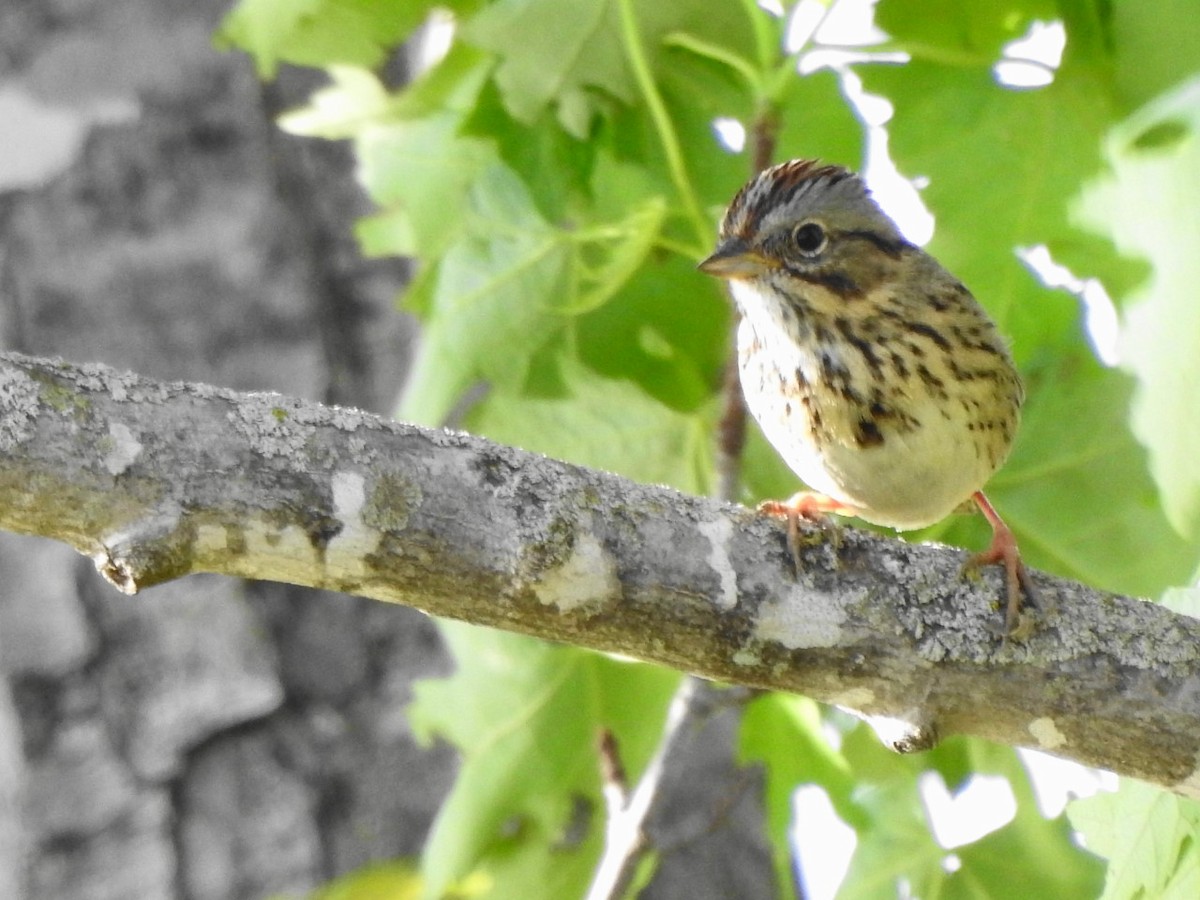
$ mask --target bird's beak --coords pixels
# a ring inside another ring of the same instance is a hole
[[[700,271],[713,276],[726,279],[747,279],[759,276],[768,269],[768,261],[759,253],[748,246],[746,242],[738,238],[729,238],[719,244],[715,252],[697,265]]]

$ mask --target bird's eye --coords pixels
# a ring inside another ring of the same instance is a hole
[[[801,253],[806,256],[815,256],[823,250],[827,242],[827,237],[825,231],[819,224],[812,222],[806,222],[794,228],[791,235],[793,245]]]

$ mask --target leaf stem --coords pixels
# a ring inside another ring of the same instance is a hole
[[[642,44],[633,7],[633,0],[619,0],[622,35],[628,59],[640,91],[652,118],[665,155],[671,179],[681,199],[687,216],[691,219],[699,243],[703,244],[712,228],[701,209],[696,192],[688,176],[680,142],[661,94],[658,89]]]
[[[743,57],[723,47],[697,38],[685,32],[674,32],[664,36],[663,45],[684,49],[696,55],[724,65],[742,77],[751,93],[760,93],[762,80],[758,71]]]

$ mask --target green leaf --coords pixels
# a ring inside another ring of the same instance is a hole
[[[569,252],[567,236],[540,217],[520,180],[501,164],[493,164],[468,189],[465,221],[466,233],[448,249],[440,263],[422,343],[412,367],[400,415],[410,421],[438,424],[467,387],[479,378],[503,389],[516,389],[524,382],[530,359],[566,321],[550,304],[565,295]]]
[[[421,900],[424,888],[424,881],[415,860],[401,859],[379,863],[372,863],[336,879],[309,895],[308,900]],[[439,900],[471,900],[488,896],[491,886],[490,879],[481,873],[476,872],[449,886]],[[293,894],[273,896],[270,900],[291,900]]]
[[[537,397],[498,390],[468,416],[467,424],[473,432],[544,454],[623,475],[643,482],[667,484],[692,494],[704,494],[711,486],[711,410],[707,407],[698,414],[679,413],[661,405],[632,383],[599,377],[568,355],[555,361],[562,392],[557,397]]]
[[[863,126],[841,92],[840,81],[836,73],[829,70],[821,70],[802,77],[794,74],[787,80],[779,102],[778,115],[781,125],[778,136],[776,159],[808,157],[859,169],[864,161],[864,141]]]
[[[726,203],[745,174],[745,163],[719,146],[713,127],[715,116],[735,114],[744,119],[750,103],[745,91],[732,89],[726,71],[714,72],[716,65],[678,48],[665,46],[654,36],[694,19],[695,7],[688,4],[660,4],[636,11],[640,28],[631,27],[629,53],[639,61],[638,72],[649,85],[643,87],[639,104],[614,104],[597,128],[597,140],[609,150],[613,171],[640,169],[640,179],[653,186],[653,192],[668,195],[669,217],[664,231],[677,251],[697,262],[709,251],[716,228],[716,205]],[[624,194],[604,191],[602,177],[592,192],[598,207],[620,202]],[[653,81],[654,58],[662,57],[661,80]],[[710,5],[711,10],[729,12],[729,5]],[[705,206],[714,206],[711,222],[702,210]]]
[[[578,319],[575,329],[576,351],[583,362],[606,378],[631,380],[656,402],[678,411],[691,412],[709,408],[728,352],[729,309],[716,284],[696,271],[692,263],[677,256],[656,256],[643,265],[607,304]]]
[[[442,630],[459,667],[451,678],[417,682],[409,715],[416,733],[426,739],[440,735],[461,749],[464,763],[452,792],[440,811],[423,858],[427,897],[436,896],[448,884],[481,866],[494,881],[489,897],[557,898],[582,895],[602,842],[603,816],[596,742],[601,729],[609,729],[616,735],[622,761],[634,779],[656,745],[662,716],[679,676],[669,672],[497,631],[446,622]]]
[[[1089,848],[1110,860],[1103,896],[1106,900],[1121,900],[1144,897],[1185,899],[1200,896],[1200,845],[1196,838],[1200,831],[1200,804],[1159,788],[1129,779],[1123,779],[1116,793],[1102,793],[1070,803],[1067,812],[1070,821],[1082,834]]]
[[[700,57],[693,51],[681,53],[681,41],[698,46],[722,47],[731,55],[747,60],[754,60],[757,49],[755,30],[761,26],[774,33],[775,46],[781,49],[784,38],[784,20],[744,2],[715,4],[702,0],[678,0],[672,3],[662,3],[655,0],[638,0],[634,4],[635,19],[642,33],[650,64],[656,79],[664,83],[671,80],[673,71],[681,71],[687,75],[694,73],[680,57],[687,55],[699,61]],[[731,82],[737,77],[728,72],[722,77]]]
[[[492,68],[491,60],[485,55],[463,45],[453,45],[441,60],[410,83],[398,94],[389,93],[375,73],[363,68],[333,64],[326,68],[333,83],[315,91],[306,106],[283,114],[279,120],[282,127],[296,134],[334,139],[359,137],[377,126],[404,123],[415,125],[418,121],[448,113],[456,113],[459,121],[475,109]]]
[[[375,255],[412,255],[434,261],[465,229],[468,188],[497,156],[490,141],[461,134],[464,119],[474,107],[490,73],[491,62],[476,51],[457,45],[435,66],[397,96],[388,93],[375,75],[363,69],[339,66],[331,67],[332,84],[315,92],[308,106],[281,116],[281,125],[297,134],[355,139],[360,179],[381,210],[359,223],[357,231],[366,252]]]
[[[1014,877],[1014,860],[1021,860],[1020,895],[1029,898],[1096,897],[1103,879],[1104,867],[1099,860],[1072,847],[1073,833],[1064,817],[1051,821],[1043,820],[1031,804],[1008,825],[967,846],[954,849],[962,867],[947,878],[946,896],[992,898],[1010,892]]]
[[[414,121],[377,126],[363,132],[358,142],[361,176],[372,196],[385,210],[380,220],[406,223],[404,231],[396,231],[394,223],[388,232],[397,240],[404,234],[411,235],[411,245],[396,244],[390,251],[400,255],[435,256],[446,251],[451,242],[462,233],[470,205],[467,195],[471,185],[494,159],[494,151],[483,141],[458,136],[458,115],[448,112]],[[383,248],[377,240],[373,249],[379,253]]]
[[[253,55],[260,78],[273,78],[280,62],[318,67],[332,65],[379,66],[391,48],[399,44],[428,14],[431,9],[444,3],[409,0],[403,3],[380,3],[373,0],[242,0],[226,18],[214,38],[218,47],[236,46]]]
[[[1111,4],[1111,39],[1114,52],[1116,80],[1126,109],[1133,109],[1168,91],[1182,81],[1191,79],[1200,68],[1200,22],[1193,0],[1143,0],[1135,4],[1119,3]]]
[[[944,878],[943,861],[946,855],[929,833],[912,784],[893,783],[866,786],[859,796],[875,827],[859,833],[859,841],[848,871],[838,895],[841,900],[887,896],[896,892],[901,879],[908,883],[914,896],[940,896],[939,889]]]
[[[748,53],[753,47],[752,26],[743,6],[736,4],[712,4],[692,0],[667,4],[645,0],[500,0],[464,25],[463,40],[494,53],[501,61],[495,77],[507,108],[519,120],[530,124],[551,107],[564,128],[577,138],[587,138],[598,115],[611,113],[611,100],[632,106],[639,98],[630,62],[629,35],[622,32],[620,9],[627,2],[640,40],[655,74],[665,81],[672,67],[663,60],[663,40],[668,34],[689,33],[704,43],[717,41]]]
[[[576,240],[567,302],[561,311],[577,315],[598,309],[617,293],[638,270],[658,238],[665,216],[666,207],[661,198],[654,197],[631,210],[624,220],[583,230]]]
[[[1062,814],[1050,820],[1041,815],[1032,785],[1022,759],[1012,748],[977,739],[959,738],[943,743],[931,755],[935,766],[944,776],[953,793],[960,787],[948,773],[955,770],[947,766],[947,757],[960,757],[956,764],[963,782],[974,774],[989,774],[1003,777],[1008,781],[1017,803],[1017,813],[1007,825],[966,846],[954,849],[962,863],[963,882],[968,885],[973,883],[1003,886],[1012,878],[1012,859],[1023,859],[1033,877],[1028,878],[1030,897],[1095,897],[1105,874],[1103,863],[1091,853],[1080,850],[1067,818]]]
[[[412,421],[437,422],[470,384],[479,379],[498,391],[516,392],[525,384],[532,359],[576,317],[606,303],[638,268],[656,239],[664,214],[662,202],[653,197],[629,211],[624,220],[575,228],[552,226],[537,211],[522,182],[504,166],[496,165],[485,171],[468,192],[467,233],[447,251],[441,262],[432,296],[424,341],[415,361],[401,414]]]
[[[587,187],[598,149],[595,141],[580,141],[564,130],[549,111],[544,111],[533,124],[528,124],[515,119],[506,109],[494,81],[488,80],[463,126],[464,134],[495,141],[501,159],[524,181],[539,210],[548,220],[562,223],[582,213],[590,204]],[[625,207],[623,202],[616,210],[617,215],[624,214]]]
[[[462,44],[452,43],[443,58],[429,69],[423,72],[394,97],[392,110],[396,118],[411,120],[433,115],[445,111],[453,111],[466,120],[477,107],[494,68],[494,62],[489,55]]]
[[[282,129],[296,135],[334,139],[353,137],[364,127],[373,123],[387,112],[389,105],[388,94],[376,76],[367,70],[355,67],[335,65],[329,68],[332,85],[315,91],[306,107],[285,113],[279,117],[278,123]]]
[[[897,48],[910,53],[914,59],[958,65],[970,64],[989,66],[997,60],[1002,45],[1021,36],[1033,19],[1052,20],[1058,16],[1058,5],[1051,0],[921,0],[881,0],[876,9],[876,23],[896,39]]]
[[[412,862],[404,860],[371,864],[331,882],[309,896],[309,900],[420,900],[424,884],[419,871]],[[448,892],[447,898],[463,898],[483,896],[486,889],[480,878],[468,878],[467,882]]]
[[[633,84],[624,63],[615,4],[606,0],[520,0],[502,0],[491,5],[464,25],[463,39],[472,45],[491,51],[501,59],[495,79],[514,118],[531,124],[552,102],[565,129],[578,138],[587,137],[600,93],[612,95],[630,103],[633,98]]]
[[[891,896],[903,880],[915,897],[1007,897],[1012,877],[1012,859],[1023,859],[1021,897],[1095,897],[1104,873],[1099,860],[1074,846],[1071,830],[1063,816],[1049,821],[1040,815],[1028,776],[1017,754],[1010,748],[966,738],[952,738],[928,753],[902,756],[884,750],[873,732],[863,724],[828,712],[823,725],[813,702],[784,696],[759,699],[747,711],[741,738],[742,757],[762,761],[767,767],[767,812],[780,876],[789,880],[791,797],[796,788],[810,782],[825,788],[840,818],[856,830],[859,842],[838,898]],[[977,773],[1002,777],[1008,781],[1018,805],[1013,820],[975,842],[947,850],[935,840],[919,785],[931,773],[938,773],[954,795]],[[826,737],[831,729],[844,733],[840,752],[831,748]]]
[[[1110,236],[1123,252],[1147,258],[1153,265],[1153,277],[1126,301],[1119,349],[1122,362],[1137,378],[1132,420],[1133,430],[1149,450],[1150,464],[1166,513],[1179,533],[1200,546],[1200,466],[1195,465],[1200,441],[1200,418],[1196,414],[1196,399],[1200,394],[1200,306],[1196,302],[1196,285],[1200,283],[1200,263],[1194,249],[1200,245],[1200,225],[1192,198],[1200,183],[1200,78],[1195,78],[1146,107],[1115,128],[1107,144],[1112,171],[1092,185],[1081,201],[1081,213],[1093,227]],[[1167,142],[1160,136],[1170,133],[1177,137]]]

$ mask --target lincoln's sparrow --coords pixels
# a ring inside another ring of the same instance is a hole
[[[812,491],[783,502],[763,504],[766,511],[788,515],[794,542],[797,517],[833,512],[904,530],[933,524],[973,498],[994,529],[992,545],[969,565],[1004,563],[1007,579],[1006,629],[1011,633],[1017,625],[1021,590],[1035,597],[1012,534],[979,490],[1007,456],[1016,431],[1024,391],[1003,339],[969,291],[925,252],[907,241],[872,199],[860,178],[847,170],[798,159],[763,171],[738,192],[722,220],[718,248],[699,268],[728,281],[742,317],[738,335],[740,377],[747,405],[776,449]]]

